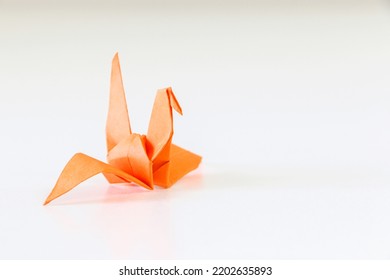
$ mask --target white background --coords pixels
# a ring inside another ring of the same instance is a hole
[[[109,1],[105,2],[79,1],[35,1],[0,1],[0,126],[1,130],[0,233],[0,259],[108,259],[112,258],[163,259],[265,258],[270,259],[380,259],[390,258],[390,132],[389,128],[390,112],[390,5],[385,1],[278,1],[167,1]],[[105,161],[105,129],[111,57],[119,50],[133,132],[145,133],[156,89],[171,85],[183,109],[184,117],[176,115],[174,142],[203,156],[202,166],[168,190],[158,189],[151,192],[123,185],[111,187],[101,175],[86,182],[46,207],[42,204],[69,158],[78,151]]]

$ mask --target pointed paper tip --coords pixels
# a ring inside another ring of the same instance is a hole
[[[59,196],[54,196],[53,197],[52,192],[46,199],[44,203],[43,202],[43,206],[47,205],[48,204],[58,197]]]
[[[51,199],[50,201],[48,197],[43,204],[43,206],[45,206],[51,202]]]
[[[171,87],[169,87],[168,86],[167,91],[170,101],[171,106],[181,115],[183,115],[181,107],[176,98]]]
[[[113,62],[117,60],[119,60],[119,54],[120,53],[116,52],[112,60]]]

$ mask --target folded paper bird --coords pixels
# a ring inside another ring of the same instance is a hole
[[[56,184],[44,203],[45,205],[71,190],[82,182],[102,172],[110,184],[131,182],[150,190],[156,185],[166,188],[171,186],[178,180],[191,171],[197,168],[201,161],[201,157],[176,145],[172,144],[173,128],[173,121],[172,108],[182,115],[182,110],[171,88],[158,89],[156,96],[147,133],[143,135],[132,133],[129,119],[118,54],[113,57],[111,77],[109,109],[106,127],[107,155],[108,164],[81,153],[75,154],[64,168],[58,179]]]

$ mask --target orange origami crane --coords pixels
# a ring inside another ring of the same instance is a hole
[[[109,108],[106,126],[107,156],[108,164],[81,153],[75,154],[66,165],[52,191],[47,198],[44,205],[48,203],[71,190],[82,182],[95,175],[102,173],[110,183],[118,183],[133,182],[147,189],[153,189],[154,184],[165,188],[169,187],[189,172],[197,168],[201,161],[201,157],[193,153],[171,143],[173,134],[173,123],[172,108],[182,115],[181,108],[171,88],[158,89],[152,112],[148,130],[146,135],[132,133],[127,108],[118,55],[117,53],[113,58],[112,65]]]

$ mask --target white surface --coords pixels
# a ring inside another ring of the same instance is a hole
[[[0,258],[135,258],[302,258],[307,259],[330,258],[374,259],[390,257],[390,175],[389,85],[390,61],[390,8],[383,2],[367,1],[304,5],[270,4],[242,5],[231,2],[226,6],[200,4],[191,6],[135,5],[68,6],[44,5],[34,7],[0,3],[0,120],[2,153],[0,194]],[[200,169],[186,177],[171,189],[149,192],[125,186],[109,186],[101,176],[88,181],[46,207],[41,205],[68,159],[76,152],[82,152],[103,160],[105,155],[104,127],[107,110],[110,61],[116,51],[120,52],[123,73],[133,131],[145,133],[156,88],[172,86],[183,108],[184,117],[175,116],[174,142],[204,156],[204,161]]]

